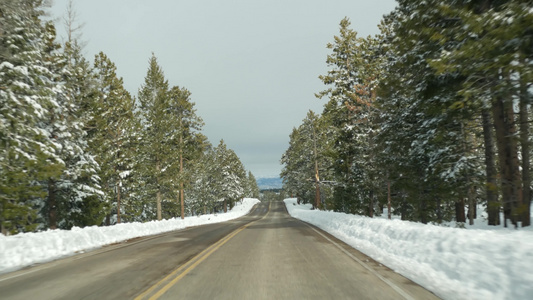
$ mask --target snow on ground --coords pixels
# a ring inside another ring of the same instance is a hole
[[[194,226],[221,222],[237,218],[246,215],[259,200],[246,198],[241,203],[237,203],[232,210],[225,213],[187,217],[183,221],[179,218],[143,223],[123,223],[106,227],[91,227],[79,228],[75,227],[70,230],[51,230],[34,233],[26,233],[9,236],[0,235],[0,273],[10,272],[28,266],[53,260],[107,245],[142,236],[147,236]]]
[[[533,230],[472,229],[464,229],[423,224],[398,220],[399,219],[374,218],[324,211],[311,210],[311,204],[298,205],[294,198],[284,200],[290,215],[312,224],[328,232],[369,256],[423,286],[444,299],[533,299]]]

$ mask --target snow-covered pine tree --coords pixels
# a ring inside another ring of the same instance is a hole
[[[520,1],[495,1],[487,0],[470,3],[452,3],[440,6],[440,10],[446,19],[454,19],[453,26],[439,35],[435,35],[441,45],[453,44],[432,61],[432,65],[439,72],[454,72],[464,77],[460,94],[465,97],[457,105],[483,117],[483,128],[486,160],[486,195],[488,203],[489,221],[491,225],[499,225],[498,214],[500,205],[497,200],[495,184],[496,170],[493,164],[495,159],[492,149],[492,136],[497,146],[501,182],[500,186],[505,220],[510,220],[516,227],[520,221],[523,226],[530,226],[531,184],[530,169],[529,110],[531,94],[529,90],[532,80],[531,64],[532,52],[531,25],[532,21],[531,3]],[[493,135],[490,123],[491,116],[495,130]],[[519,116],[514,116],[517,109]]]
[[[186,206],[187,210],[198,215],[217,212],[217,200],[221,199],[219,193],[221,189],[218,185],[220,181],[218,178],[220,177],[219,170],[216,159],[216,154],[213,147],[209,145],[202,155],[194,161],[194,163],[191,167],[192,172],[191,181],[191,186],[190,191],[187,195],[186,200]]]
[[[93,156],[89,151],[87,141],[86,124],[79,106],[82,101],[76,97],[85,96],[77,91],[80,84],[79,79],[90,80],[90,74],[79,75],[77,66],[73,66],[74,61],[69,55],[73,53],[66,50],[63,54],[59,52],[59,45],[55,44],[55,30],[49,22],[48,29],[49,35],[46,40],[47,50],[43,56],[51,73],[57,74],[54,80],[54,99],[57,104],[50,112],[50,117],[45,124],[52,140],[56,146],[55,152],[62,162],[64,167],[60,175],[48,178],[46,185],[48,192],[47,200],[43,210],[48,227],[53,229],[58,227],[67,228],[74,226],[100,225],[103,219],[102,198],[103,194],[99,185],[98,171],[99,167]]]
[[[117,77],[115,64],[101,51],[95,56],[94,69],[98,90],[94,105],[92,118],[95,129],[90,141],[91,152],[94,153],[100,166],[100,176],[102,180],[102,187],[112,208],[109,212],[117,217],[115,222],[120,223],[122,213],[127,212],[126,219],[133,219],[127,215],[136,215],[129,203],[125,191],[131,190],[131,186],[128,185],[135,160],[135,152],[133,151],[134,133],[136,129],[134,107],[134,100],[124,88],[122,78]]]
[[[180,189],[177,193],[179,196],[178,202],[180,206],[180,215],[182,219],[185,217],[185,185],[190,186],[191,169],[187,166],[201,155],[206,141],[206,137],[200,133],[203,123],[202,119],[196,115],[195,105],[190,98],[191,93],[187,89],[174,86],[169,90],[169,108],[167,112],[170,119],[177,120],[169,129],[173,141],[177,143],[174,145],[179,157],[179,172],[176,179]]]
[[[138,98],[140,105],[142,132],[142,136],[140,140],[139,154],[140,163],[139,167],[144,185],[145,200],[156,198],[155,210],[151,203],[147,202],[145,214],[150,218],[154,213],[158,220],[162,220],[162,203],[165,202],[165,210],[173,216],[177,215],[176,191],[178,190],[177,180],[179,171],[179,152],[173,147],[177,144],[178,134],[173,128],[179,127],[179,122],[171,112],[169,86],[154,54],[149,61],[149,65],[144,84],[140,87]]]
[[[481,158],[475,147],[478,130],[471,111],[453,105],[462,98],[456,93],[463,79],[455,73],[449,72],[437,74],[427,61],[437,57],[452,44],[440,45],[434,38],[442,35],[445,29],[453,25],[453,19],[446,19],[440,10],[438,1],[399,1],[399,7],[385,19],[389,26],[385,36],[386,53],[388,62],[386,75],[381,83],[379,105],[382,109],[383,133],[380,138],[383,148],[401,153],[389,174],[401,191],[397,193],[402,198],[395,201],[404,218],[424,222],[439,222],[450,218],[456,208],[455,216],[458,221],[465,221],[465,198],[471,208],[475,208],[475,187],[479,185]]]
[[[316,208],[317,190],[319,193],[319,207],[334,207],[331,201],[332,185],[335,184],[332,180],[332,172],[330,171],[332,164],[330,153],[332,150],[333,139],[327,133],[328,124],[325,118],[317,115],[313,112],[309,111],[306,117],[298,128],[294,128],[290,136],[289,147],[283,155],[281,161],[283,165],[281,174],[284,184],[284,189],[288,191],[290,196],[296,197],[304,203],[312,203]]]
[[[52,74],[42,56],[45,49],[45,39],[48,33],[40,19],[43,14],[42,1],[33,0],[17,1],[6,0],[0,3],[0,170],[0,223],[2,233],[32,230],[36,228],[36,214],[42,205],[42,200],[45,194],[39,182],[57,174],[61,167],[61,160],[56,154],[57,145],[52,142],[48,130],[43,126],[50,118],[49,110],[57,108],[58,104],[54,100],[54,78],[56,74]]]
[[[332,166],[336,176],[335,181],[341,183],[335,186],[334,200],[336,208],[347,212],[365,214],[372,216],[375,209],[375,195],[380,186],[378,183],[379,173],[376,168],[374,148],[375,144],[373,140],[378,129],[375,104],[376,90],[381,70],[382,58],[376,53],[378,42],[377,38],[370,37],[364,38],[358,38],[356,32],[350,28],[350,21],[345,17],[340,23],[340,35],[334,37],[334,42],[327,45],[332,51],[326,61],[330,69],[327,75],[319,76],[324,84],[332,86],[316,95],[320,98],[327,96],[331,99],[325,106],[323,114],[325,118],[331,122],[331,126],[335,129],[332,133],[334,137],[333,149],[331,158],[336,162]]]
[[[251,171],[248,172],[247,182],[245,190],[245,197],[258,199],[260,191],[255,177]]]
[[[236,201],[241,200],[244,196],[244,188],[246,180],[246,173],[244,167],[235,152],[227,147],[222,139],[215,150],[217,168],[219,173],[217,177],[218,181],[217,187],[218,187],[217,195],[223,200],[223,206],[224,212],[227,212],[228,204],[230,209],[233,208]]]

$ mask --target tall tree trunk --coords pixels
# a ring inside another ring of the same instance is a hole
[[[476,205],[473,193],[473,187],[471,181],[470,173],[468,168],[465,173],[465,184],[468,202],[468,215],[469,225],[473,225],[475,216],[475,205]],[[461,130],[463,138],[463,155],[466,156],[470,151],[468,144],[468,136],[464,127],[463,121],[461,123]]]
[[[512,224],[517,226],[517,204],[521,202],[522,195],[521,178],[519,169],[517,144],[516,137],[516,128],[512,103],[511,101],[504,101],[501,96],[497,96],[492,107],[497,144],[499,161],[501,172],[501,179],[503,203],[504,207],[504,226],[507,226],[507,219],[511,220]]]
[[[407,220],[409,219],[407,215],[407,200],[405,195],[402,190],[400,193],[401,195],[401,220]]]
[[[520,161],[518,149],[518,141],[516,137],[518,133],[515,122],[515,115],[512,103],[510,103],[506,111],[507,112],[508,128],[509,135],[510,139],[508,147],[509,147],[510,159],[512,189],[513,196],[512,201],[512,217],[513,223],[516,227],[521,219],[522,215],[521,208],[523,201],[523,195],[522,176],[520,170]]]
[[[161,197],[161,191],[159,187],[158,186],[157,195],[156,193],[157,209],[157,220],[162,220],[162,214]]]
[[[117,187],[117,224],[121,223],[121,210],[120,212],[121,206],[121,180],[119,175],[119,177]]]
[[[368,214],[369,212],[369,217],[373,218],[374,208],[374,192],[372,189],[369,194],[370,201],[369,205],[369,209]]]
[[[184,219],[185,212],[184,211],[184,192],[183,173],[183,157],[181,153],[180,154],[180,177],[182,177],[180,183],[180,199],[181,215],[181,219]]]
[[[185,212],[184,211],[184,188],[183,179],[184,181],[183,174],[183,135],[181,132],[180,134],[179,142],[180,146],[180,154],[179,158],[180,162],[180,190],[180,197],[181,219],[184,219]],[[182,120],[180,117],[180,129],[182,129]]]
[[[487,202],[488,221],[488,225],[494,225],[492,226],[500,225],[500,219],[499,215],[500,209],[500,204],[498,200],[497,187],[497,171],[495,165],[495,161],[494,144],[492,123],[490,117],[490,112],[486,109],[482,109],[482,121],[485,150],[486,185],[485,186]]]
[[[227,201],[225,198],[223,203],[224,209],[224,213],[227,213]]]
[[[157,219],[157,220],[161,220],[162,218],[161,196],[161,191],[160,184],[158,180],[156,180],[157,188],[156,201]],[[160,162],[158,161],[157,160],[156,165],[157,174],[156,176],[160,177]]]
[[[48,204],[49,210],[48,214],[49,220],[49,228],[52,229],[57,229],[57,210],[56,185],[54,180],[49,178],[48,183]]]
[[[522,160],[522,201],[519,205],[518,209],[520,214],[520,218],[522,222],[522,226],[530,226],[530,215],[531,193],[530,161],[529,127],[528,112],[528,106],[529,100],[527,86],[523,79],[521,79],[520,86],[520,110],[519,114],[520,130],[520,136]]]
[[[312,124],[313,142],[313,149],[315,165],[315,209],[320,209],[321,205],[320,196],[320,185],[319,187],[320,181],[319,177],[318,158],[316,136],[315,124]]]
[[[455,202],[456,220],[456,222],[465,223],[466,223],[465,204],[464,198],[462,196],[461,199],[459,201]]]
[[[468,211],[469,225],[474,225],[474,219],[476,218],[477,214],[477,210],[476,206],[477,204],[474,193],[474,189],[471,185],[468,189],[468,193],[469,205]]]
[[[442,202],[440,197],[437,197],[436,202],[436,207],[437,223],[440,224],[441,224],[443,220],[443,216],[441,206],[441,202]]]
[[[426,224],[428,223],[427,208],[427,203],[426,194],[424,191],[424,186],[420,185],[419,186],[419,219],[421,223]]]
[[[510,184],[509,177],[510,171],[507,162],[509,154],[508,155],[506,144],[506,135],[504,107],[503,99],[496,98],[492,106],[492,110],[496,140],[501,176],[501,183],[502,197],[504,216],[504,226],[507,227],[507,222],[511,217],[511,206],[512,190]]]
[[[388,215],[388,219],[391,219],[391,189],[389,175],[387,172],[387,199]]]

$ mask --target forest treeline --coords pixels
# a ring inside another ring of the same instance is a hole
[[[190,92],[184,87],[170,86],[155,55],[150,58],[145,79],[136,97],[130,95],[117,75],[114,63],[101,51],[90,62],[82,54],[80,43],[75,37],[79,28],[75,23],[74,13],[70,4],[65,20],[68,38],[64,44],[58,43],[54,23],[45,19],[44,0],[2,0],[0,4],[0,221],[2,234],[78,226],[113,224],[117,222],[143,221],[223,211],[244,197],[258,197],[259,191],[253,174],[246,171],[237,155],[222,140],[218,146],[212,146],[201,132],[203,121],[196,113]]]
[[[340,31],[327,46],[331,51],[327,58],[328,73],[319,77],[327,87],[316,97],[328,100],[321,115],[310,111],[299,127],[294,128],[290,136],[290,145],[282,157],[284,188],[299,200],[313,203],[316,208],[370,216],[383,213],[385,208],[405,220],[440,223],[446,221],[473,222],[477,205],[482,204],[487,213],[488,224],[493,225],[510,222],[513,226],[529,226],[531,197],[531,103],[533,71],[533,7],[531,1],[481,0],[477,1],[399,0],[397,7],[383,18],[379,26],[380,34],[360,38],[346,17],[340,23]]]

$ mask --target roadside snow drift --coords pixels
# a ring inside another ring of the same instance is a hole
[[[246,215],[260,200],[245,198],[242,203],[237,203],[233,209],[227,213],[187,217],[183,221],[179,218],[143,223],[124,223],[106,227],[91,227],[79,228],[75,227],[70,230],[51,230],[35,233],[26,233],[9,236],[0,235],[0,273],[10,272],[30,265],[49,261],[106,245],[119,242],[137,237],[152,235],[189,227],[226,221]]]
[[[533,299],[533,231],[525,230],[493,230],[461,229],[379,218],[372,218],[333,212],[311,210],[311,205],[297,205],[295,199],[286,199],[285,203],[291,216],[312,224],[328,232],[369,256],[423,286],[440,297],[447,299]]]

